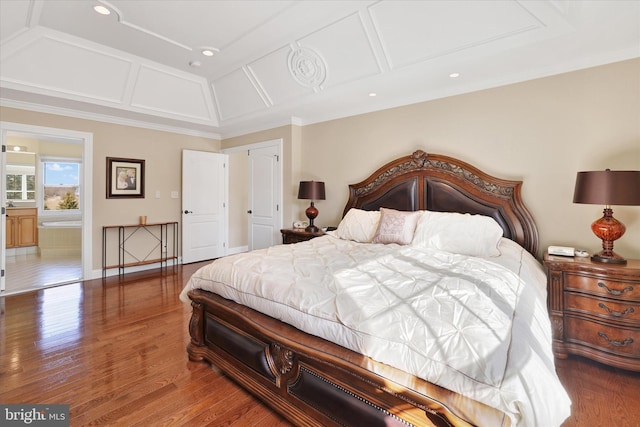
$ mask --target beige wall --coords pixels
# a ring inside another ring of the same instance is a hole
[[[232,250],[236,250],[236,248],[242,248],[247,246],[248,238],[248,220],[247,216],[248,204],[248,157],[246,151],[240,151],[229,154],[229,237],[229,243],[228,247]]]
[[[600,250],[601,242],[591,233],[590,224],[602,214],[602,206],[572,204],[576,172],[609,168],[640,170],[640,60],[632,60],[458,96],[300,127],[290,127],[296,131],[289,149],[285,151],[285,162],[289,161],[285,175],[285,226],[294,219],[305,219],[304,211],[308,203],[295,199],[299,180],[325,180],[328,200],[316,202],[320,214],[315,223],[321,226],[337,225],[348,197],[347,185],[362,180],[384,163],[419,149],[460,158],[489,173],[505,179],[523,180],[523,198],[536,221],[540,236],[540,252],[551,244],[573,246],[595,252]],[[640,207],[615,206],[613,214],[627,226],[627,232],[615,245],[616,251],[627,257],[640,259]],[[284,127],[222,141],[222,147],[243,145],[281,137],[289,144],[290,128]],[[238,223],[229,226],[246,226]]]
[[[305,177],[321,179],[326,182],[327,200],[316,203],[319,210],[318,225],[337,225],[348,197],[347,184],[362,181],[378,167],[397,157],[409,154],[417,149],[457,157],[501,178],[523,180],[523,198],[537,223],[541,250],[552,244],[584,248],[591,252],[600,250],[601,242],[591,233],[590,224],[602,215],[602,206],[572,204],[573,190],[577,171],[611,168],[640,170],[640,60],[632,60],[454,97],[306,126],[302,130],[302,167]],[[640,258],[640,207],[616,206],[613,214],[627,226],[627,232],[615,245],[615,251],[627,257]]]
[[[170,191],[178,191],[181,195],[181,151],[185,149],[220,152],[220,141],[201,137],[196,137],[88,120],[79,119],[2,107],[0,111],[1,121],[93,133],[93,235],[93,267],[96,271],[101,268],[101,230],[103,225],[136,224],[140,215],[148,215],[148,222],[181,221],[181,198],[174,199],[170,198]],[[145,160],[145,187],[146,197],[142,199],[106,199],[106,157],[121,157]],[[160,191],[160,198],[155,198],[156,190]]]
[[[100,227],[105,224],[134,223],[141,214],[147,214],[150,221],[180,221],[180,199],[169,199],[169,191],[180,190],[181,149],[212,151],[278,139],[283,139],[284,226],[303,218],[308,202],[296,200],[298,181],[310,179],[325,180],[328,200],[316,202],[320,212],[317,225],[338,225],[347,196],[347,185],[364,179],[382,164],[418,149],[457,157],[501,178],[524,180],[523,197],[538,225],[541,250],[551,244],[568,245],[584,248],[592,252],[600,249],[600,241],[590,232],[589,224],[601,215],[602,206],[572,204],[576,171],[610,168],[640,170],[640,60],[632,60],[508,86],[306,126],[285,126],[220,141],[6,108],[0,109],[0,120],[88,132],[94,134],[94,261],[94,268],[100,268]],[[147,198],[139,200],[105,199],[105,160],[107,156],[147,159]],[[246,245],[246,184],[234,182],[232,164],[230,188],[230,248]],[[640,207],[617,206],[613,212],[627,227],[627,232],[615,245],[616,251],[627,257],[640,258]],[[161,190],[161,199],[154,199],[155,190]]]

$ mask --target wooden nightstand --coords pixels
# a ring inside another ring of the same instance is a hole
[[[548,270],[548,301],[553,333],[553,348],[556,358],[566,358],[570,354],[581,355],[612,366],[636,371],[640,371],[640,260],[629,260],[625,266],[592,262],[589,258],[563,257],[545,254],[544,263]]]
[[[283,244],[287,244],[296,243],[313,239],[313,238],[321,236],[325,234],[325,232],[321,230],[317,232],[308,232],[303,229],[288,228],[290,229],[281,229]]]

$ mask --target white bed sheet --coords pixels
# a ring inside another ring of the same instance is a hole
[[[556,374],[551,349],[551,329],[546,308],[546,279],[540,264],[520,246],[505,238],[500,241],[500,257],[481,259],[410,246],[366,244],[325,236],[294,245],[281,245],[262,250],[222,258],[198,270],[190,279],[181,295],[182,301],[188,301],[187,292],[191,289],[207,290],[281,320],[311,334],[316,335],[508,413],[514,426],[559,426],[570,413],[570,401]]]

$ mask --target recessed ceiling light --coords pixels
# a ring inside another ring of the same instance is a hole
[[[460,73],[452,73],[448,76],[451,78],[456,78],[460,76]]]
[[[189,64],[191,67],[199,67],[203,64],[199,61],[195,60],[192,61],[190,61]]]
[[[204,49],[200,52],[205,56],[209,56],[208,57],[214,56],[214,51],[210,49]]]
[[[378,94],[374,92],[370,92],[368,95],[370,96],[368,97],[376,97],[377,95]]]
[[[96,5],[98,6],[94,6],[94,11],[102,15],[110,15],[111,11],[106,7],[101,5]]]

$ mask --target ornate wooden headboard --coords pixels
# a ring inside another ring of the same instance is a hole
[[[505,237],[515,241],[535,256],[538,248],[538,234],[534,220],[522,201],[521,192],[522,181],[513,181],[497,178],[485,173],[465,162],[444,155],[428,154],[420,149],[412,154],[387,163],[362,182],[349,185],[349,199],[344,210],[344,215],[352,207],[367,210],[377,210],[381,207],[407,211],[423,210],[478,214],[493,217],[503,229]]]

